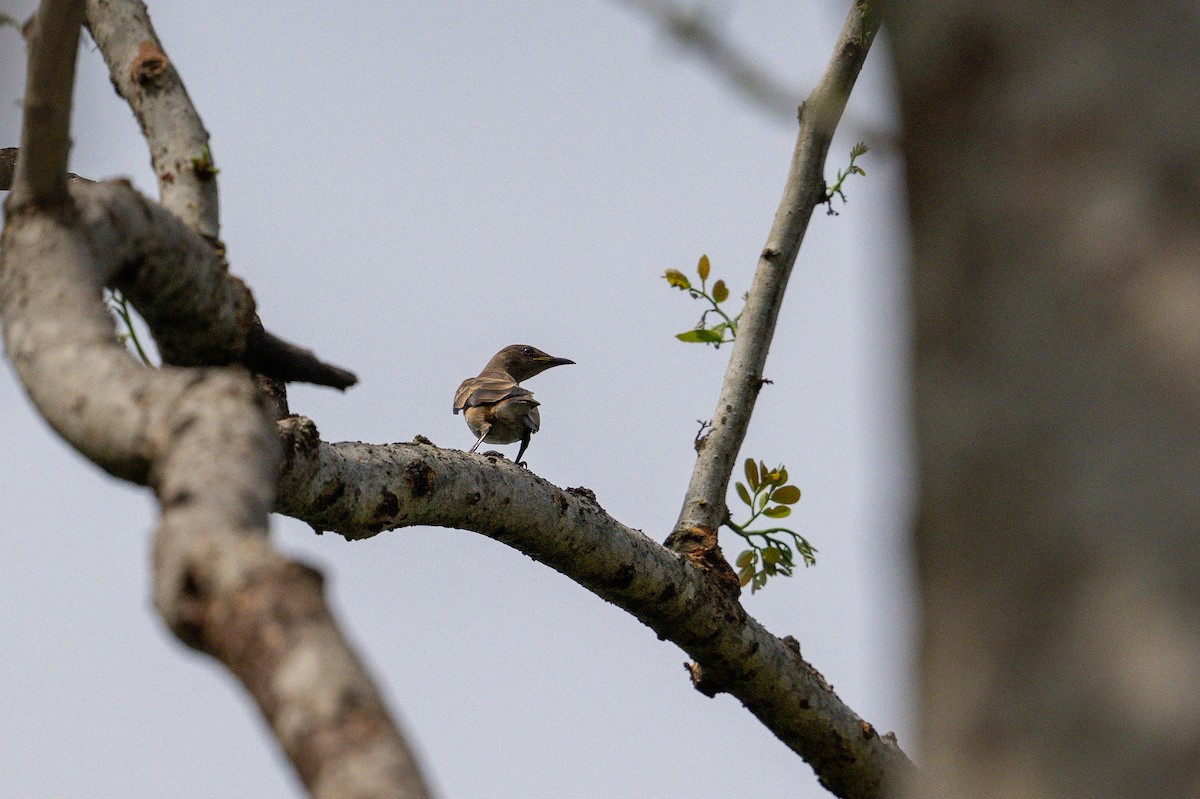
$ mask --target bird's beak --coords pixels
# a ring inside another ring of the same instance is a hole
[[[549,368],[560,365],[575,365],[574,361],[569,359],[548,356],[536,358],[536,361],[544,366],[544,368]]]

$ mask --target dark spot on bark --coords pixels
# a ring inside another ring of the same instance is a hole
[[[809,710],[811,707],[810,702],[806,699],[800,699],[799,704],[800,708],[804,710]]]
[[[610,583],[612,587],[621,590],[628,588],[631,585],[636,573],[632,565],[626,564],[618,568]]]
[[[398,497],[392,492],[385,489],[381,493],[381,500],[376,508],[375,515],[382,517],[391,518],[395,516],[399,510],[399,504]]]
[[[322,511],[327,509],[339,501],[345,492],[345,484],[339,481],[331,481],[323,486],[321,491],[313,502],[313,509],[317,511]]]
[[[554,495],[554,500],[560,516],[565,516],[570,507],[565,496],[559,492]]]
[[[182,489],[178,491],[162,498],[163,509],[175,509],[188,504],[192,501],[193,497],[192,493],[186,489]]]
[[[673,600],[677,595],[677,590],[673,584],[669,584],[664,587],[657,598],[658,602],[668,602]]]
[[[432,469],[425,463],[421,461],[414,461],[405,468],[404,478],[414,497],[419,498],[427,495],[432,492],[435,475]]]
[[[183,576],[176,604],[176,613],[171,626],[172,631],[182,643],[194,649],[204,651],[204,625],[207,602],[200,581],[192,569],[187,569]]]
[[[864,721],[861,725],[861,730],[863,738],[867,740],[875,737],[876,733],[872,725]]]
[[[477,504],[482,500],[482,494],[479,492],[475,492],[468,496],[468,503],[472,505]]]
[[[193,415],[188,415],[175,423],[171,430],[171,438],[177,438],[183,435],[197,422],[197,418]]]

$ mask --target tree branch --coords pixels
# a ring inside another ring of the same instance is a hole
[[[26,82],[22,136],[22,158],[15,164],[16,178],[7,206],[11,213],[28,204],[52,205],[67,202],[66,177],[70,146],[69,119],[83,4],[77,0],[46,0],[35,15],[29,33],[29,65]]]
[[[784,193],[753,280],[708,435],[699,442],[697,460],[676,526],[668,545],[678,547],[690,537],[700,534],[710,537],[728,516],[725,500],[732,469],[743,442],[763,379],[763,370],[787,284],[813,210],[825,200],[824,165],[830,142],[856,79],[881,23],[880,15],[871,3],[855,0],[824,75],[800,109],[800,129]]]
[[[729,587],[711,579],[707,571],[609,516],[586,488],[561,490],[534,474],[499,459],[437,448],[428,443],[380,445],[321,442],[314,424],[298,416],[280,421],[285,451],[276,510],[351,539],[366,538],[387,530],[416,525],[444,526],[475,531],[514,548],[547,565],[638,618],[662,638],[678,644],[701,665],[692,675],[704,693],[728,692],[744,703],[772,732],[813,766],[822,784],[843,798],[891,796],[912,767],[892,736],[881,736],[841,701],[817,671],[800,657],[798,643],[776,638],[746,613]]]
[[[70,444],[114,475],[153,487],[163,511],[155,545],[155,602],[167,625],[186,643],[216,657],[244,681],[311,793],[321,797],[423,797],[427,794],[416,764],[366,673],[334,623],[315,572],[276,554],[267,540],[267,516],[273,502],[278,443],[249,375],[240,369],[143,368],[118,343],[101,295],[105,285],[118,285],[136,299],[170,362],[203,363],[243,343],[253,302],[248,290],[225,272],[212,249],[175,216],[142,199],[125,183],[66,182],[65,159],[73,71],[44,66],[75,59],[81,14],[77,2],[72,35],[38,26],[30,46],[30,76],[51,76],[24,119],[23,140],[41,142],[18,153],[0,254],[0,309],[7,353],[38,410]],[[71,19],[61,0],[46,0],[37,19]]]
[[[219,208],[216,176],[217,170],[209,144],[209,135],[192,103],[180,76],[168,58],[151,24],[144,3],[130,0],[86,0],[86,23],[108,66],[113,85],[131,107],[149,146],[154,171],[157,177],[161,204],[210,241],[219,239]]]
[[[730,84],[742,96],[761,107],[775,117],[786,121],[794,118],[799,92],[783,84],[723,39],[702,10],[686,8],[669,0],[623,0],[626,4],[637,9],[655,22],[681,46],[694,53],[712,67],[716,74]]]
[[[96,183],[70,174],[74,198],[82,205],[106,209],[103,215],[88,217],[89,236],[100,246],[112,247],[113,259],[122,266],[104,282],[122,291],[147,322],[164,362],[176,366],[220,366],[241,363],[257,373],[283,381],[311,383],[345,389],[358,380],[353,373],[321,361],[312,351],[285,341],[264,330],[256,314],[253,297],[242,281],[231,274],[220,253],[172,214],[144,198],[124,182]],[[19,159],[17,148],[1,148],[0,153],[0,191],[13,185],[11,165]]]

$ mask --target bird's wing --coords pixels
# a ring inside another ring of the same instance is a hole
[[[490,377],[476,377],[464,380],[455,394],[453,412],[456,413],[470,407],[493,404],[506,399],[521,398],[534,405],[538,404],[532,397],[532,392],[518,385],[510,379]]]

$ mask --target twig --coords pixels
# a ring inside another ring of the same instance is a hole
[[[801,108],[799,134],[783,196],[754,277],[713,418],[713,426],[698,457],[673,535],[681,535],[694,528],[716,530],[727,515],[725,499],[733,466],[747,430],[762,381],[763,369],[786,287],[813,209],[825,200],[824,165],[829,145],[850,93],[882,20],[872,4],[859,0],[854,2],[824,75]]]

